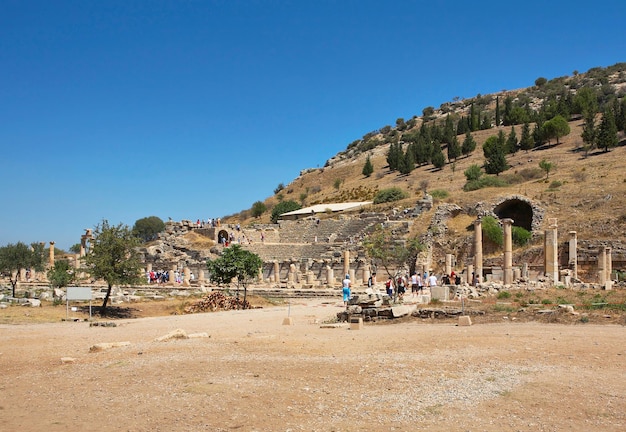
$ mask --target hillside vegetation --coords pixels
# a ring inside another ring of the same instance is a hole
[[[626,62],[606,68],[594,68],[585,73],[549,80],[539,77],[532,87],[443,103],[438,109],[426,107],[421,115],[408,120],[398,119],[394,127],[384,126],[348,144],[346,150],[330,158],[323,168],[303,170],[300,176],[288,184],[277,187],[274,195],[264,200],[266,211],[259,217],[252,217],[250,209],[228,217],[227,221],[248,224],[269,222],[272,210],[279,202],[293,201],[303,206],[334,202],[372,200],[379,191],[389,188],[399,188],[407,193],[407,199],[373,206],[373,210],[389,211],[393,208],[412,208],[425,191],[434,196],[436,201],[452,202],[462,207],[481,201],[491,202],[500,196],[516,194],[532,199],[547,209],[546,218],[558,218],[560,231],[576,230],[581,237],[600,239],[626,237],[626,153],[624,128],[626,121]],[[467,191],[465,171],[473,165],[479,166],[483,178],[490,178],[485,172],[486,161],[483,149],[485,142],[495,143],[499,134],[505,144],[504,155],[508,168],[492,176],[500,186]],[[414,154],[408,168],[390,163],[390,151],[401,148],[401,156],[406,158],[410,147],[421,139],[420,134],[428,137],[429,151],[424,160],[418,160]],[[476,144],[474,151],[448,159],[449,146],[462,145],[469,132]],[[611,116],[615,126],[615,141],[605,147],[601,138],[602,120]],[[562,135],[543,125],[558,117],[563,117],[569,131]],[[532,145],[519,143],[525,122],[532,133]],[[591,120],[595,126],[593,139],[583,138]],[[444,157],[443,164],[436,164],[432,155],[440,150]],[[373,169],[368,177],[362,173],[368,157]],[[513,130],[517,145],[513,148],[508,147]]]

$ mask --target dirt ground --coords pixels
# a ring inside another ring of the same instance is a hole
[[[115,327],[92,326],[84,320],[0,325],[0,426],[6,431],[232,431],[394,431],[431,430],[498,431],[509,430],[560,431],[583,430],[621,431],[626,429],[626,326],[617,324],[525,322],[508,317],[459,328],[453,319],[441,322],[417,319],[404,320],[394,323],[365,323],[362,330],[351,330],[347,324],[330,324],[343,306],[338,300],[310,299],[257,309],[141,318],[99,319],[95,322],[115,322]],[[186,339],[156,340],[177,329],[199,336]],[[116,343],[120,346],[98,351],[90,350],[97,343]],[[135,307],[143,313],[155,305],[141,304]],[[293,319],[293,325],[282,325],[286,317]],[[65,307],[51,308],[65,316]],[[160,304],[175,310],[181,306]]]

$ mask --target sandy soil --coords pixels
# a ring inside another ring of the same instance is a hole
[[[347,325],[323,328],[342,307],[337,301],[300,299],[288,306],[190,315],[116,320],[117,327],[90,327],[88,322],[0,325],[0,426],[5,431],[234,431],[398,431],[427,430],[501,431],[506,430],[561,431],[584,430],[621,431],[626,430],[626,327],[618,325],[567,325],[509,321],[460,327],[451,322],[439,323],[418,320],[364,325],[363,330],[350,330]],[[207,337],[155,341],[177,328],[190,333],[207,333]],[[123,346],[90,353],[92,345],[103,343],[129,342]],[[293,318],[293,325],[282,325],[286,316]]]

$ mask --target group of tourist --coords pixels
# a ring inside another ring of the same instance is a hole
[[[197,219],[196,224],[196,228],[208,228],[213,227],[213,228],[222,226],[221,225],[221,219],[219,218],[208,218],[205,223],[205,221],[201,219]]]
[[[148,284],[152,284],[157,283],[155,284],[165,283],[169,282],[169,272],[160,270],[156,271],[151,270],[147,272],[146,271],[146,276]]]
[[[399,274],[395,282],[397,289],[399,299],[403,299],[410,281],[411,291],[413,298],[423,293],[424,287],[432,287],[438,285],[438,280],[435,274],[426,272],[422,275],[416,272],[414,272],[409,279],[408,274]],[[392,278],[389,278],[385,284],[387,293],[391,298],[393,295],[393,288],[394,282]]]

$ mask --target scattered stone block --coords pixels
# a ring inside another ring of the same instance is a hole
[[[449,288],[446,286],[433,286],[435,287],[430,287],[431,295],[432,299],[437,299],[443,301],[448,301],[449,299]]]
[[[293,318],[291,317],[285,317],[283,320],[282,324],[285,325],[293,325],[294,323]]]
[[[361,317],[352,317],[350,320],[350,330],[362,330],[363,328],[363,318]]]
[[[126,346],[130,346],[130,342],[125,341],[125,342],[103,343],[99,343],[94,345],[90,347],[90,352],[96,352],[103,351],[108,349]]]
[[[194,333],[188,334],[188,338],[209,338],[210,336],[205,332],[200,332],[198,333]]]
[[[189,337],[185,331],[186,330],[180,329],[176,329],[165,335],[155,339],[156,342],[160,342],[167,341],[174,339],[188,339]]]
[[[71,364],[76,362],[76,359],[72,357],[62,357],[61,359],[61,363],[64,364]]]
[[[393,306],[391,309],[391,313],[393,318],[396,318],[408,315],[411,313],[410,308],[407,306]]]
[[[471,326],[472,324],[472,322],[470,316],[459,316],[458,323],[459,326]]]

